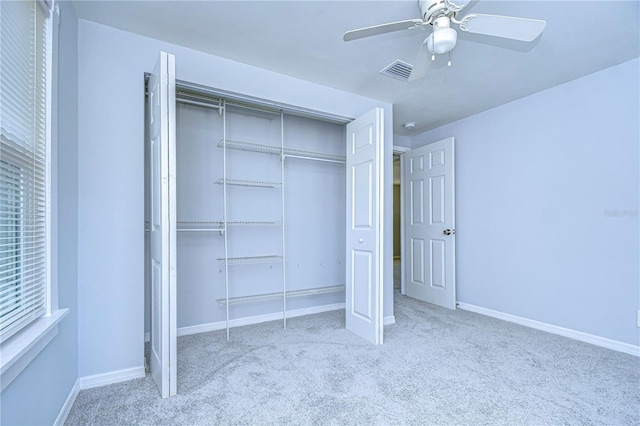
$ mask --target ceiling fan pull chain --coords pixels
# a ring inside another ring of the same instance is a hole
[[[433,48],[432,52],[431,61],[435,61],[436,57],[435,53],[436,39],[436,35],[438,31],[438,23],[436,19],[433,24],[432,43],[432,48]]]

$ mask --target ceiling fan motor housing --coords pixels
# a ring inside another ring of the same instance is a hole
[[[440,16],[448,16],[450,17],[464,8],[471,0],[419,0],[418,4],[423,20],[428,23],[432,23],[434,19]]]
[[[435,16],[437,16],[447,9],[447,6],[445,0],[419,0],[419,7],[421,11],[422,18],[425,22],[429,22]]]

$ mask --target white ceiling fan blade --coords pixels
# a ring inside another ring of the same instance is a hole
[[[368,27],[348,31],[344,34],[343,39],[345,41],[350,41],[366,37],[392,32],[403,30],[412,29],[422,26],[424,22],[420,19],[412,19],[410,20],[400,21]]]
[[[471,14],[464,17],[460,22],[460,29],[467,32],[511,39],[527,42],[535,40],[543,31],[546,26],[546,21],[542,20],[505,16],[482,14]]]
[[[407,81],[415,81],[421,79],[425,77],[428,71],[432,61],[430,55],[430,53],[427,47],[427,40],[425,40],[422,45],[415,59],[411,73]]]

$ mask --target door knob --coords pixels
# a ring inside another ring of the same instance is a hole
[[[361,237],[359,240],[359,243],[363,243],[364,241],[363,237],[362,239]]]
[[[446,228],[443,232],[444,235],[448,235],[455,234],[455,230],[447,229]]]

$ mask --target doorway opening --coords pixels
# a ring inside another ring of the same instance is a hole
[[[405,235],[404,212],[403,207],[404,203],[403,186],[404,160],[404,153],[410,151],[410,148],[403,147],[394,145],[393,150],[393,247],[393,274],[394,292],[398,291],[405,296],[405,273],[404,268]]]
[[[401,218],[402,214],[401,195],[401,180],[400,155],[394,155],[393,166],[393,250],[393,273],[394,291],[400,291],[401,287],[401,265],[402,257]]]

